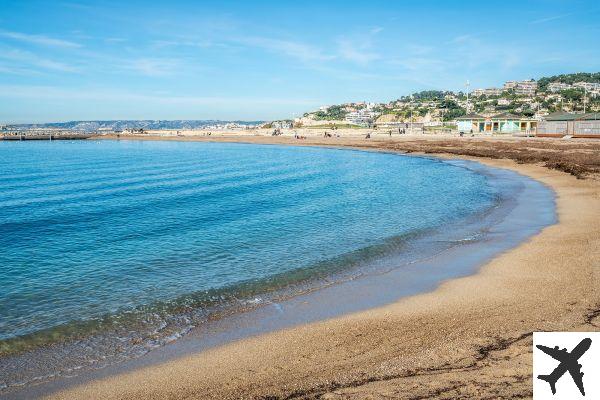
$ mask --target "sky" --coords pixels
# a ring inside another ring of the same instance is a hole
[[[493,1],[282,1],[186,1],[0,0],[0,123],[51,122],[75,120],[168,119],[268,120],[294,117],[324,105],[355,101],[386,102],[420,90],[464,90],[468,79],[472,88],[500,86],[505,80],[521,80],[564,73],[600,71],[600,4],[597,0]]]

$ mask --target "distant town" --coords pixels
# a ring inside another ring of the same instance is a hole
[[[545,116],[558,112],[583,113],[600,111],[600,73],[575,73],[541,78],[537,80],[508,81],[500,88],[476,88],[469,92],[467,87],[465,92],[440,91],[436,90],[423,91],[385,103],[349,103],[321,107],[292,122],[296,125],[303,124],[313,125],[335,120],[353,125],[362,126],[389,125],[395,123],[419,123],[429,126],[456,125],[457,119],[473,113],[485,118],[498,114],[512,115],[541,121]]]
[[[36,134],[44,135],[77,133],[98,134],[141,134],[159,131],[170,131],[176,134],[185,131],[231,131],[267,129],[277,133],[283,130],[306,128],[345,129],[362,128],[385,129],[403,132],[407,129],[412,133],[439,133],[446,132],[471,133],[514,133],[535,134],[539,136],[563,136],[567,135],[600,137],[600,72],[592,73],[576,73],[516,81],[506,81],[502,87],[476,88],[471,90],[468,81],[463,92],[434,90],[421,91],[385,103],[357,102],[323,106],[298,118],[272,121],[155,120],[77,121],[58,123],[6,125],[0,127],[0,134],[6,137],[11,135]]]

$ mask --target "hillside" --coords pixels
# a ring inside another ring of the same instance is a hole
[[[427,90],[418,92],[384,103],[353,102],[322,107],[316,111],[305,113],[304,118],[318,121],[343,120],[359,125],[369,125],[377,121],[390,121],[440,123],[453,120],[469,112],[490,115],[504,113],[518,114],[530,117],[539,117],[557,111],[579,112],[588,111],[600,111],[600,72],[587,73],[581,72],[540,78],[540,80],[508,81],[500,88],[475,89],[469,92],[468,100],[466,93],[441,90]]]
[[[548,84],[555,82],[566,83],[571,85],[577,82],[583,82],[600,83],[600,72],[595,73],[583,73],[563,74],[549,77],[545,77],[541,78],[537,81],[538,85],[538,88],[542,89],[542,90],[546,88]]]

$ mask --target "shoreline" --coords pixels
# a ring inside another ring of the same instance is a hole
[[[538,254],[545,240],[557,241],[548,231],[559,230],[559,238],[578,228],[564,222],[588,207],[597,212],[599,206],[586,195],[586,206],[575,210],[565,207],[564,191],[586,189],[598,194],[598,186],[592,181],[577,181],[564,173],[527,165],[514,166],[513,162],[476,160],[495,167],[514,169],[550,185],[557,193],[557,206],[560,222],[493,260],[473,275],[448,281],[432,292],[402,299],[390,305],[247,339],[160,365],[138,370],[56,394],[54,398],[133,398],[138,397],[161,398],[170,397],[185,398],[202,393],[202,397],[229,398],[249,398],[271,395],[275,398],[298,397],[313,397],[335,389],[342,395],[359,397],[395,387],[400,390],[408,379],[416,386],[414,392],[407,390],[405,396],[423,390],[431,395],[432,385],[442,384],[444,379],[432,383],[427,377],[433,370],[436,375],[474,371],[474,365],[489,359],[492,352],[506,351],[530,338],[530,332],[515,334],[524,329],[507,329],[512,325],[522,328],[526,320],[515,322],[515,309],[503,313],[491,306],[514,307],[515,298],[524,293],[512,289],[497,287],[499,278],[510,281],[523,270],[515,272],[507,263],[507,259],[524,260],[523,248]],[[588,303],[568,302],[570,308],[594,309],[598,299],[594,290]],[[504,389],[529,389],[530,377],[520,375],[520,385]],[[488,271],[498,264],[511,272],[507,275]],[[532,261],[535,278],[548,278],[539,272],[539,265]],[[195,369],[194,377],[177,375],[191,367]],[[496,322],[496,330],[503,326],[499,335],[492,335],[491,319]],[[147,381],[146,386],[133,389],[131,382]],[[591,250],[598,240],[592,238],[584,244]],[[465,299],[465,281],[474,298]],[[483,309],[484,322],[473,324]],[[497,290],[481,294],[481,285]],[[562,246],[552,246],[547,251],[567,250]],[[458,332],[468,333],[470,340],[459,337]],[[472,355],[473,343],[481,346]],[[587,263],[597,259],[593,251]],[[522,265],[527,273],[532,265]],[[472,358],[474,362],[459,366]],[[433,356],[441,348],[447,350]],[[226,392],[218,391],[214,388],[225,388]],[[599,217],[588,213],[586,218]],[[418,343],[411,350],[409,343]],[[456,347],[446,348],[452,342]],[[440,392],[449,393],[456,388]],[[565,275],[572,279],[577,276]]]
[[[136,140],[159,141],[190,141],[259,144],[272,144],[302,146],[315,146],[380,151],[395,153],[411,153],[444,157],[462,156],[476,159],[506,159],[513,160],[520,164],[541,164],[548,168],[568,173],[579,178],[589,178],[600,179],[600,161],[592,155],[600,152],[600,139],[576,139],[568,140],[549,138],[492,135],[488,136],[479,135],[461,137],[449,135],[411,134],[389,136],[382,132],[374,133],[371,139],[365,139],[365,134],[372,131],[367,129],[349,133],[340,130],[340,136],[325,138],[316,131],[308,133],[300,130],[303,139],[296,139],[290,133],[279,136],[271,136],[267,133],[246,133],[242,135],[229,132],[222,132],[210,136],[195,134],[175,136],[171,135],[100,135],[89,138],[99,140]]]

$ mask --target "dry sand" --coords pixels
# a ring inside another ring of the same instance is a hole
[[[436,291],[407,298],[387,306],[247,339],[186,357],[93,382],[55,394],[53,399],[266,399],[321,398],[325,399],[518,398],[532,396],[532,332],[548,330],[600,331],[600,295],[598,289],[598,272],[600,268],[600,185],[598,179],[579,179],[566,173],[535,164],[518,164],[510,159],[478,159],[482,163],[496,167],[513,169],[551,186],[556,192],[559,223],[549,227],[523,244],[489,262],[476,275],[444,282]],[[389,149],[353,139],[334,145]],[[259,138],[255,142],[273,142],[272,138]],[[294,139],[276,138],[277,142],[289,142]]]

